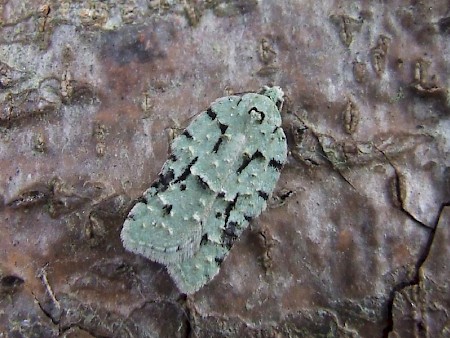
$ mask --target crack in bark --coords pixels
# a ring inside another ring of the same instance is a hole
[[[38,299],[34,293],[33,294],[34,298],[36,302],[40,309],[47,318],[49,318],[54,325],[58,325],[59,323],[59,322],[55,320],[51,314],[47,311]]]
[[[44,285],[46,292],[49,296],[55,306],[56,310],[59,315],[55,316],[52,312],[47,310],[42,304],[37,297],[33,294],[35,300],[41,310],[46,317],[50,319],[53,324],[57,327],[60,335],[74,327],[84,331],[96,338],[103,338],[103,336],[98,335],[94,332],[83,327],[77,324],[71,324],[66,327],[61,327],[61,318],[62,314],[65,309],[62,308],[60,303],[57,299],[53,290],[51,287],[47,277],[47,273],[48,263],[38,270],[37,277],[41,279],[43,285]]]
[[[180,305],[184,315],[185,315],[186,319],[185,323],[186,327],[186,333],[185,337],[187,338],[191,338],[196,337],[194,328],[195,326],[195,318],[194,313],[196,312],[195,307],[192,306],[192,302],[191,297],[185,294],[182,294],[176,302]]]
[[[436,232],[442,212],[444,208],[450,206],[450,202],[446,202],[441,204],[436,222],[433,228],[425,227],[430,231],[427,243],[422,253],[419,258],[415,264],[415,269],[413,278],[411,280],[402,282],[395,285],[389,295],[387,303],[387,323],[386,327],[382,330],[382,338],[388,338],[390,333],[393,331],[394,327],[393,309],[394,307],[395,296],[404,289],[412,286],[419,285],[420,281],[420,271],[423,265],[427,259],[431,250]],[[420,326],[420,330],[426,332],[426,326],[421,322],[417,322],[416,325]]]
[[[123,327],[123,323],[127,320],[132,320],[130,318],[134,312],[141,310],[148,304],[169,304],[181,309],[182,312],[186,319],[183,324],[186,326],[186,333],[185,337],[188,338],[192,337],[194,330],[192,330],[192,321],[193,317],[191,314],[192,310],[191,309],[191,302],[186,294],[181,294],[177,300],[163,299],[150,299],[152,300],[147,299],[131,309],[126,317],[120,323],[119,328],[127,328]],[[129,337],[133,337],[133,334],[130,333]]]
[[[104,336],[95,334],[94,332],[83,327],[77,324],[70,324],[69,326],[62,328],[60,326],[59,330],[59,334],[61,335],[66,332],[73,328],[76,328],[87,333],[93,337],[96,338],[105,338]],[[132,337],[131,333],[130,336],[131,337]]]
[[[399,209],[411,220],[418,225],[428,230],[433,230],[434,228],[424,223],[419,220],[406,209],[404,205],[405,204],[403,195],[401,191],[402,191],[401,186],[401,176],[396,166],[392,163],[390,159],[382,150],[375,146],[376,149],[381,153],[388,163],[393,169],[395,174],[395,181],[396,197],[398,201],[399,205]]]
[[[66,332],[72,328],[78,328],[78,329],[88,333],[90,335],[95,338],[104,338],[103,336],[95,334],[96,333],[83,327],[77,324],[70,324],[69,326],[65,327],[61,327],[60,322],[60,320],[56,320],[52,314],[48,311],[45,308],[35,295],[33,294],[35,300],[40,309],[45,316],[50,319],[52,323],[56,326],[57,326],[59,335],[61,335]]]
[[[88,326],[84,325],[78,321],[72,322],[70,320],[66,322],[63,316],[67,311],[71,311],[72,307],[62,305],[57,299],[47,277],[47,271],[48,263],[37,272],[37,277],[40,278],[45,288],[46,292],[55,306],[57,312],[53,313],[51,309],[46,308],[45,303],[39,300],[37,296],[33,293],[34,299],[42,312],[56,327],[58,329],[59,335],[61,335],[73,328],[76,328],[83,331],[96,338],[117,337],[119,336],[115,333],[110,336],[106,336],[98,333],[98,331],[94,329],[90,329]],[[134,333],[130,331],[128,326],[124,325],[127,320],[131,320],[130,317],[135,311],[139,311],[148,304],[153,303],[160,304],[164,303],[172,305],[176,307],[180,307],[187,319],[185,324],[187,333],[192,331],[190,329],[191,325],[189,311],[186,314],[186,309],[180,302],[162,299],[158,299],[154,300],[146,300],[141,303],[130,311],[128,316],[118,323],[118,327],[112,330],[120,334],[119,330],[125,330],[128,337],[135,337]],[[85,303],[81,303],[75,308],[78,310],[80,306],[84,306]]]
[[[405,289],[412,286],[419,285],[420,281],[420,270],[427,259],[432,247],[435,235],[442,212],[445,207],[450,205],[449,201],[440,205],[438,216],[433,227],[423,223],[406,210],[404,206],[404,199],[401,190],[401,182],[400,175],[397,168],[386,154],[382,150],[375,146],[375,147],[383,156],[389,165],[393,168],[395,175],[395,185],[396,193],[399,204],[399,209],[411,220],[422,228],[429,232],[428,239],[424,249],[414,266],[414,275],[411,280],[401,282],[395,285],[389,294],[387,302],[387,324],[382,332],[382,338],[388,338],[390,333],[393,331],[394,327],[394,317],[393,317],[394,303],[396,295]],[[417,324],[421,330],[426,332],[426,326],[424,326],[422,322],[417,322]]]
[[[48,263],[38,270],[37,277],[41,279],[41,281],[45,288],[46,292],[50,298],[56,309],[60,316],[56,316],[49,311],[45,309],[39,301],[35,295],[35,298],[39,306],[46,316],[50,318],[53,324],[58,325],[60,322],[61,306],[54,293],[48,281],[47,274]]]
[[[325,151],[324,147],[321,142],[320,139],[314,130],[308,127],[316,138],[320,147],[320,149],[321,153],[317,153],[321,156],[325,159],[325,160],[338,175],[340,177],[354,189],[352,190],[358,191],[352,183],[347,179],[339,168],[330,159]]]
[[[411,220],[418,225],[425,228],[429,230],[432,230],[433,228],[419,220],[405,208],[404,203],[405,203],[403,197],[401,193],[401,180],[400,175],[397,169],[394,165],[390,163],[390,164],[393,168],[395,173],[395,187],[397,192],[397,196],[400,208],[401,211]]]
[[[342,323],[339,319],[339,317],[335,312],[328,309],[322,309],[322,311],[326,313],[332,317],[334,322],[335,322],[337,328],[341,330],[345,333],[348,334],[348,337],[358,337],[359,335],[357,330],[346,322]]]

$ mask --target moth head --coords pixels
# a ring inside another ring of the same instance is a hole
[[[260,94],[269,97],[275,104],[279,110],[281,110],[283,102],[284,102],[284,93],[282,89],[278,86],[268,87],[270,86],[264,86],[264,87]]]

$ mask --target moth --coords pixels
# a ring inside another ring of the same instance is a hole
[[[286,138],[281,126],[280,112],[284,94],[280,87],[265,87],[261,92],[228,96],[217,99],[207,110],[199,114],[181,134],[173,140],[171,153],[156,180],[131,210],[124,223],[121,236],[124,247],[131,252],[142,255],[151,260],[165,265],[181,292],[188,294],[194,293],[218,274],[221,265],[237,239],[248,226],[249,222],[263,211],[276,185],[287,156]]]

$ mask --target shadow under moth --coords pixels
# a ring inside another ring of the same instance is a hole
[[[266,87],[259,93],[249,93],[218,98],[206,111],[199,114],[183,132],[172,141],[172,152],[156,180],[131,210],[124,223],[121,235],[124,247],[131,252],[142,255],[151,260],[164,264],[180,290],[187,294],[194,293],[218,274],[220,266],[238,237],[248,226],[249,222],[263,211],[279,178],[281,169],[287,158],[286,138],[282,129],[280,112],[284,94],[280,87]]]

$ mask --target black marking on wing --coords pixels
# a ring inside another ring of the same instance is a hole
[[[265,192],[261,190],[256,191],[258,192],[258,196],[262,197],[263,199],[267,201],[268,197],[268,194]]]
[[[173,206],[170,204],[166,204],[163,206],[164,214],[165,215],[169,215],[171,211]]]
[[[265,117],[265,113],[261,111],[259,111],[256,107],[252,107],[248,112],[248,114],[251,114],[252,111],[254,111],[258,113],[260,117],[259,117],[258,121],[260,124],[264,121]]]
[[[239,196],[239,194],[238,192],[233,200],[233,201],[228,202],[227,206],[224,213],[225,215],[225,224],[227,224],[230,214],[230,213],[233,209],[234,208],[236,203]]]
[[[277,129],[282,129],[280,128],[282,127],[278,126],[277,127],[276,126],[272,132],[272,134],[274,134],[279,130]],[[283,142],[286,138],[284,134],[285,133],[281,133],[281,140],[283,140]]]
[[[174,177],[174,171],[171,169],[170,169],[164,174],[160,174],[160,182],[163,186],[167,186],[173,181]]]
[[[198,181],[201,187],[206,190],[206,189],[210,189],[209,185],[208,184],[202,177],[198,176],[197,177]]]
[[[229,222],[226,226],[223,233],[223,242],[225,246],[230,250],[232,246],[238,237],[237,232],[237,223],[233,221],[234,222]]]
[[[282,169],[283,165],[282,163],[274,159],[271,159],[269,162],[269,166],[274,168],[278,171],[280,171]]]
[[[236,204],[236,202],[239,196],[239,192],[230,203],[229,201],[228,204],[226,208],[225,209],[225,224],[227,224],[228,220],[229,217],[230,219],[230,213],[233,209]]]
[[[248,165],[251,161],[252,158],[246,153],[244,153],[242,163],[238,169],[237,170],[237,174],[240,174]]]
[[[215,144],[213,148],[213,152],[216,153],[217,153],[218,150],[223,141],[223,136],[228,128],[228,125],[223,124],[219,122],[219,127],[222,135],[219,138]]]
[[[189,131],[187,130],[183,130],[185,131],[181,134],[183,135],[187,138],[189,139],[193,139],[193,138]]]
[[[223,124],[219,122],[219,127],[221,131],[222,136],[224,134],[225,134],[226,131],[228,127],[228,125],[224,124]]]
[[[229,222],[228,222],[230,215],[231,212],[234,208],[236,204],[239,194],[236,194],[235,199],[234,197],[233,201],[229,202],[225,210],[225,222],[224,220],[225,225],[225,229],[223,229],[222,240],[224,245],[229,249],[230,249],[234,242],[237,238],[236,230],[237,226],[237,223],[233,221]]]
[[[154,182],[151,186],[151,187],[156,189],[158,191],[156,192],[164,191],[168,188],[169,184],[173,181],[174,177],[174,172],[171,168],[165,173],[160,173],[159,176],[158,180]],[[142,202],[145,203],[147,202]]]
[[[212,120],[214,120],[217,116],[217,115],[214,111],[213,112],[211,108],[208,108],[206,112],[207,114],[211,119]]]
[[[191,173],[191,167],[197,162],[198,158],[198,156],[191,161],[184,171],[174,182],[174,183],[178,183],[184,181]]]
[[[280,111],[283,101],[279,100],[277,100],[277,102],[275,104],[278,110]]]
[[[208,240],[208,235],[206,234],[204,234],[201,239],[200,246],[207,244]]]
[[[249,157],[248,154],[244,154],[244,157],[241,165],[237,170],[237,174],[239,174],[249,165],[251,161],[260,158],[264,158],[264,155],[258,150],[251,156],[253,157]]]
[[[137,199],[137,202],[142,202],[140,203],[148,204],[148,201],[146,196],[145,195],[140,197]]]
[[[264,156],[258,149],[252,156],[252,160],[255,159],[260,158],[264,158]]]
[[[222,135],[215,144],[213,148],[213,152],[216,153],[217,153],[218,150],[223,140],[222,137]]]
[[[129,219],[133,221],[136,221],[135,215],[131,214],[130,213],[127,217],[127,219]]]

